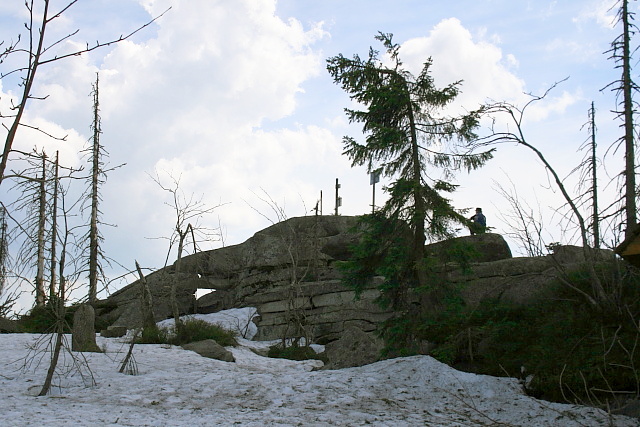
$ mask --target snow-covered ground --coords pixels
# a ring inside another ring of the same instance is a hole
[[[516,380],[475,375],[456,371],[428,356],[418,356],[388,360],[361,367],[330,371],[313,371],[321,362],[315,361],[297,362],[258,356],[246,346],[266,346],[241,339],[242,347],[230,348],[236,359],[236,364],[204,358],[193,352],[166,345],[136,345],[134,353],[139,375],[119,374],[118,368],[128,349],[124,340],[98,337],[98,344],[106,353],[74,353],[76,361],[67,353],[61,363],[52,393],[45,397],[36,397],[44,380],[49,359],[46,336],[30,334],[4,334],[0,339],[0,426],[223,426],[232,425],[255,426],[322,426],[326,425],[423,426],[467,426],[490,425],[539,426],[638,426],[638,420],[624,417],[609,418],[604,412],[592,408],[544,402],[525,396]],[[216,321],[215,315],[206,320]]]

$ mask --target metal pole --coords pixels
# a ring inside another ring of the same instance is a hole
[[[373,186],[372,203],[372,214],[376,213],[375,212],[375,182],[374,180]]]
[[[338,213],[338,209],[340,204],[339,191],[340,186],[338,178],[336,178],[335,189],[335,213],[334,213],[337,217]]]

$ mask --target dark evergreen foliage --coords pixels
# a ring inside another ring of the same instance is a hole
[[[477,154],[472,153],[470,143],[476,139],[474,131],[478,125],[482,109],[457,117],[450,117],[442,112],[458,95],[461,82],[455,82],[443,88],[437,88],[430,73],[431,59],[426,61],[419,75],[415,76],[405,69],[399,56],[400,46],[392,41],[392,34],[379,33],[375,38],[383,44],[390,61],[389,66],[379,58],[379,52],[370,47],[368,59],[364,60],[357,55],[350,59],[341,54],[327,60],[327,69],[334,79],[354,100],[365,106],[365,110],[345,109],[350,122],[361,123],[365,137],[364,144],[352,137],[343,137],[344,152],[351,160],[352,166],[365,165],[369,172],[380,169],[383,175],[393,180],[386,189],[390,197],[380,210],[362,218],[363,241],[354,249],[355,257],[344,266],[346,283],[357,291],[375,275],[383,276],[381,304],[392,307],[400,312],[408,313],[406,296],[411,288],[424,289],[434,284],[427,276],[428,267],[425,263],[424,250],[426,239],[435,240],[452,236],[452,223],[468,223],[462,212],[455,209],[446,195],[457,188],[450,180],[454,172],[463,169],[470,171],[481,166],[492,157],[492,150]]]
[[[34,306],[27,314],[20,316],[18,322],[22,331],[29,333],[52,333],[55,329],[58,321],[59,303],[57,296],[46,301],[45,305],[39,306]],[[77,307],[76,305],[64,308],[65,318],[63,322],[64,333],[70,333],[73,322],[73,316]]]
[[[626,312],[624,316],[604,315],[575,296],[575,292],[559,281],[552,297],[527,306],[506,304],[497,300],[485,300],[478,306],[467,306],[455,290],[448,294],[443,309],[414,319],[414,323],[420,325],[416,331],[417,338],[430,342],[432,346],[430,355],[456,368],[489,375],[521,377],[529,394],[549,400],[574,402],[614,408],[619,398],[633,396],[640,392],[637,368],[640,364],[640,353],[637,349],[640,333],[635,320],[640,312],[640,276],[637,270],[612,262],[598,264],[596,270],[601,277],[619,285]],[[584,266],[569,272],[567,279],[575,286],[588,291],[590,284],[589,274]]]
[[[341,55],[328,59],[327,69],[337,83],[356,101],[366,106],[366,111],[345,109],[350,122],[362,123],[366,141],[362,144],[352,137],[343,137],[344,152],[351,160],[353,166],[366,165],[369,172],[380,168],[383,175],[395,179],[387,189],[391,197],[382,210],[386,217],[408,222],[412,227],[414,252],[421,252],[427,231],[430,238],[450,237],[450,221],[465,223],[465,219],[442,194],[454,191],[456,186],[433,176],[437,168],[445,179],[451,178],[453,172],[461,169],[472,170],[481,166],[492,157],[492,150],[477,154],[470,153],[468,143],[476,138],[474,131],[478,125],[481,109],[460,117],[447,117],[441,110],[451,103],[459,93],[460,82],[453,83],[441,89],[436,88],[430,73],[431,59],[426,61],[417,78],[404,68],[399,56],[400,46],[392,42],[392,35],[380,33],[375,38],[382,42],[391,61],[388,67],[378,58],[379,52],[371,48],[366,61],[355,55],[352,60]],[[418,260],[422,254],[414,253],[414,260]],[[425,231],[425,223],[429,224]]]

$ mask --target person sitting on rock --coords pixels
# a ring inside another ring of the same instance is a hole
[[[469,225],[471,235],[484,233],[486,230],[486,218],[483,214],[481,208],[476,208],[476,213],[469,219],[472,221]]]

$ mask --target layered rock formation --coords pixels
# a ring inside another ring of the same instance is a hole
[[[385,315],[371,300],[376,296],[366,293],[360,301],[354,301],[354,294],[341,285],[336,262],[347,259],[349,248],[356,236],[347,232],[356,225],[355,217],[333,216],[291,218],[259,232],[242,244],[200,253],[182,258],[181,274],[175,274],[175,265],[153,273],[146,278],[151,293],[156,321],[171,316],[169,293],[172,281],[176,281],[178,305],[182,313],[207,313],[235,307],[257,306],[260,316],[258,339],[280,338],[289,324],[285,320],[292,310],[304,312],[307,323],[314,325],[312,333],[315,338],[332,339],[332,334],[338,334],[346,324],[356,324],[370,331]],[[132,327],[140,324],[140,282],[136,282],[116,292],[100,305],[108,307],[98,314],[110,324]],[[215,290],[196,301],[194,295],[197,289]]]
[[[314,216],[289,219],[258,232],[244,243],[183,257],[180,275],[176,274],[174,265],[147,276],[147,283],[152,295],[155,319],[161,320],[171,316],[169,293],[172,281],[176,281],[178,305],[182,313],[208,313],[231,308],[250,306],[258,308],[258,341],[300,335],[301,329],[316,342],[325,343],[338,339],[345,330],[354,327],[366,332],[375,330],[378,324],[393,314],[376,305],[378,281],[374,280],[357,300],[351,290],[341,284],[338,262],[349,258],[349,248],[358,235],[348,232],[356,226],[356,218],[343,216]],[[448,281],[459,284],[466,304],[476,304],[486,298],[498,298],[517,303],[526,303],[543,296],[555,276],[558,263],[580,262],[580,248],[562,247],[555,256],[512,259],[508,246],[502,237],[496,234],[482,234],[454,239],[428,246],[426,252],[428,256],[438,258],[444,265],[449,264]],[[137,281],[113,294],[99,306],[98,315],[110,324],[132,328],[141,324],[140,283]],[[455,266],[461,252],[471,264],[471,269],[463,273]],[[216,290],[196,300],[194,295],[198,288]]]

